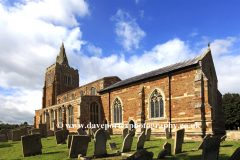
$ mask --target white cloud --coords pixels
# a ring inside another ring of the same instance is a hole
[[[111,18],[112,20],[116,21],[116,27],[115,31],[118,37],[117,41],[122,45],[126,51],[131,51],[133,48],[137,49],[139,48],[139,44],[142,39],[142,38],[146,36],[146,34],[138,25],[135,19],[131,18],[130,14],[122,10],[118,10],[116,14],[116,15]]]
[[[198,35],[199,33],[198,34],[198,29],[196,28],[195,27],[189,35],[189,37],[193,37],[192,38]]]
[[[146,11],[142,10],[138,12],[140,12],[140,17],[143,18],[144,16],[144,12]]]
[[[93,46],[95,45],[89,44],[87,47],[88,52],[89,52],[95,56],[98,57],[102,55],[102,49],[98,47]]]

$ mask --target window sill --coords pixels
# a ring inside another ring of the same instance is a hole
[[[162,117],[160,118],[151,118],[147,120],[145,120],[146,122],[155,121],[166,121],[167,120],[168,121],[170,119]]]

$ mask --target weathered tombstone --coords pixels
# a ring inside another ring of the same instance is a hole
[[[10,130],[8,129],[2,129],[0,133],[1,134],[5,134],[6,137],[8,141],[9,139],[8,138],[8,134]]]
[[[63,130],[59,130],[61,131],[57,131],[55,132],[56,142],[58,144],[66,144],[65,137],[65,131]]]
[[[220,138],[218,137],[209,137],[207,138],[206,138],[203,145],[202,156],[202,160],[217,160],[218,158],[219,152],[220,142]]]
[[[122,132],[122,138],[124,139],[128,133],[128,128],[124,128]]]
[[[170,137],[169,128],[165,128],[165,131],[166,139],[169,139]]]
[[[115,142],[111,142],[113,143],[109,143],[109,146],[110,150],[116,150],[117,148]]]
[[[54,136],[54,131],[48,130],[47,133],[47,137]]]
[[[39,127],[41,138],[46,138],[47,136],[47,128],[46,124],[39,124]]]
[[[22,131],[20,130],[13,130],[12,133],[12,141],[21,141]]]
[[[239,160],[240,154],[240,147],[238,147],[232,155],[229,160]]]
[[[94,140],[94,144],[95,148],[94,155],[97,157],[103,157],[107,155],[106,144],[106,137],[105,133],[103,129],[98,129],[95,134]]]
[[[68,135],[67,142],[67,148],[69,149],[71,145],[73,135]]]
[[[65,140],[66,140],[69,133],[69,130],[65,129],[63,129]]]
[[[5,134],[0,134],[0,142],[8,142],[7,138]]]
[[[140,136],[138,138],[136,150],[143,149],[146,137],[145,132],[142,132]]]
[[[19,129],[22,131],[22,135],[28,135],[28,131],[27,128],[24,127],[24,128]]]
[[[73,135],[72,138],[72,140],[69,153],[69,158],[78,158],[78,155],[81,154],[82,156],[86,156],[87,152],[87,151],[89,140],[90,137],[85,135]]]
[[[85,132],[82,128],[78,128],[77,133],[78,131],[78,135],[87,135],[86,130]]]
[[[106,137],[107,140],[111,140],[111,139],[110,135],[108,131],[105,131]]]
[[[203,139],[200,145],[199,144],[198,150],[201,149],[203,149],[203,145],[204,141],[206,138],[211,136],[211,134],[207,134]]]
[[[225,135],[221,137],[220,142],[222,142],[223,144],[223,140],[224,142],[227,137],[226,135]]]
[[[163,149],[158,155],[157,159],[161,159],[165,158],[165,157],[167,154],[167,150],[165,149]]]
[[[129,131],[129,135],[130,133],[134,138],[136,130],[136,129],[133,129]]]
[[[171,144],[167,142],[163,145],[163,149],[167,150],[167,154],[165,155],[170,156],[171,156]]]
[[[146,134],[146,141],[150,141],[151,132],[151,128],[148,128]]]
[[[126,159],[128,160],[152,160],[153,156],[154,156],[153,152],[149,152],[144,149],[141,149],[136,152],[131,156]]]
[[[40,129],[31,129],[31,134],[40,134]]]
[[[96,133],[98,129],[94,128],[92,130],[92,137],[95,138],[95,133]]]
[[[124,140],[123,143],[122,152],[132,151],[131,150],[132,143],[133,139],[133,136],[131,134],[127,134],[127,135]]]
[[[8,140],[12,140],[12,131],[9,131],[7,135],[8,136]]]
[[[22,143],[23,157],[32,156],[39,154],[42,154],[42,147],[40,134],[32,134],[34,135],[30,135],[22,136],[21,139]]]
[[[182,152],[182,146],[184,134],[184,129],[179,129],[181,130],[177,130],[175,133],[175,137],[174,150],[174,154],[177,154]]]

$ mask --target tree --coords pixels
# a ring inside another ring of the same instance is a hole
[[[26,122],[24,122],[24,125],[28,125],[28,123]]]
[[[225,116],[226,122],[225,120],[225,125],[226,129],[238,129],[236,128],[240,126],[240,95],[238,94],[230,93],[226,93],[228,94],[224,94],[222,100],[223,109]]]

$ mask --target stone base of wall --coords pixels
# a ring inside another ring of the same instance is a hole
[[[227,139],[225,140],[234,141],[240,141],[240,130],[226,130]]]

